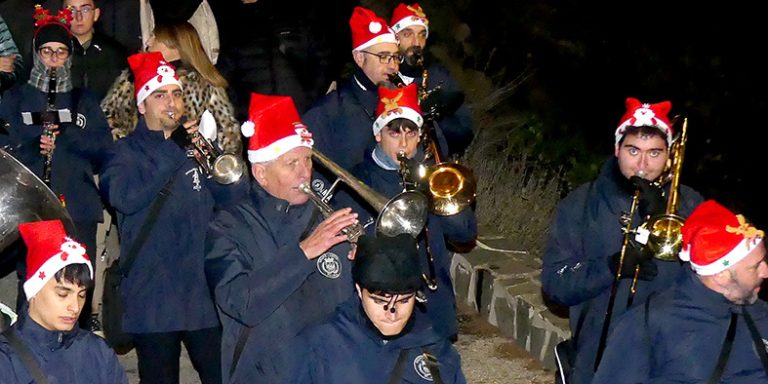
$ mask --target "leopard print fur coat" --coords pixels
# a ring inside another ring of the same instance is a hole
[[[196,120],[207,109],[212,113],[217,123],[219,144],[225,152],[240,154],[242,149],[242,142],[240,132],[240,125],[234,116],[233,106],[230,102],[225,89],[211,85],[195,70],[177,69],[177,74],[182,85],[187,119]],[[118,77],[101,103],[101,108],[106,116],[115,140],[125,137],[134,130],[138,121],[139,114],[135,100],[134,86],[130,70],[126,69]]]

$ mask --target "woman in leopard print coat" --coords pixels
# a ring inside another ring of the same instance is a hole
[[[240,133],[240,125],[235,118],[233,109],[226,92],[227,82],[218,72],[205,54],[196,31],[188,22],[174,25],[157,25],[148,43],[148,50],[161,52],[165,58],[176,66],[178,76],[182,85],[187,119],[197,120],[206,109],[212,113],[216,121],[218,129],[217,140],[225,152],[242,154],[242,143]],[[118,139],[125,137],[134,130],[138,121],[139,113],[135,102],[133,78],[130,70],[124,70],[112,86],[106,97],[102,100],[101,107],[105,114],[112,131],[113,138]]]

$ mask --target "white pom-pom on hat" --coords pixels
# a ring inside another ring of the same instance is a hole
[[[250,137],[254,135],[255,131],[255,124],[251,121],[250,120],[245,122],[241,125],[241,130],[242,134],[246,137]]]
[[[369,30],[370,32],[375,34],[380,32],[382,28],[382,27],[381,23],[373,21],[369,23]]]

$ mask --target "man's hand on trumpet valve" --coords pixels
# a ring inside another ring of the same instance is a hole
[[[663,214],[664,214],[666,209],[666,201],[663,195],[662,189],[658,186],[650,181],[638,176],[633,176],[629,179],[635,187],[640,191],[640,195],[638,203],[638,210],[642,218]]]
[[[298,244],[308,259],[311,260],[321,255],[335,245],[347,240],[347,236],[340,231],[356,222],[359,214],[352,212],[351,208],[343,208],[333,213],[320,223],[308,237]]]
[[[652,281],[658,273],[657,265],[652,261],[652,255],[645,251],[641,245],[631,239],[627,246],[621,270],[621,278],[634,279],[636,267],[640,267],[638,274],[638,280]],[[614,276],[616,275],[621,255],[621,252],[617,252],[609,258],[609,266]]]

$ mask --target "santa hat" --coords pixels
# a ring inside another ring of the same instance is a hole
[[[27,247],[27,257],[26,261],[27,273],[23,288],[28,300],[35,296],[52,277],[60,270],[70,264],[87,264],[92,279],[94,275],[94,271],[84,246],[67,236],[61,220],[49,220],[19,224],[19,232]]]
[[[378,16],[373,12],[365,8],[356,6],[349,21],[352,35],[353,51],[362,50],[376,44],[383,43],[398,43],[397,37],[387,24],[386,21]]]
[[[691,267],[697,274],[705,276],[719,273],[734,265],[748,255],[763,240],[764,232],[747,223],[744,217],[733,213],[713,200],[708,200],[697,207],[686,220],[681,230],[682,234],[683,247],[679,255],[682,261],[690,261]]]
[[[312,148],[314,142],[311,134],[300,120],[299,115],[291,98],[287,96],[274,96],[252,93],[249,109],[249,120],[242,124],[241,131],[245,137],[249,137],[248,150],[248,158],[251,163],[259,163],[273,160],[293,149],[300,146]]]
[[[33,17],[35,21],[35,29],[33,37],[33,46],[36,51],[44,44],[50,42],[59,42],[66,45],[72,52],[73,46],[72,37],[72,33],[70,29],[71,21],[73,17],[70,9],[66,8],[61,9],[57,15],[50,15],[49,11],[43,8],[39,4],[35,6]]]
[[[394,10],[390,23],[394,32],[398,33],[404,29],[414,25],[422,26],[426,29],[427,37],[429,32],[429,28],[428,26],[429,22],[424,12],[418,3],[407,5],[401,2]]]
[[[626,113],[622,118],[618,127],[615,132],[615,143],[618,145],[628,127],[633,126],[637,127],[642,126],[647,126],[654,127],[662,131],[666,138],[668,145],[671,145],[673,134],[672,126],[668,118],[668,114],[672,107],[671,102],[665,101],[654,104],[642,103],[637,99],[631,97],[626,99]]]
[[[418,101],[417,87],[415,83],[412,83],[407,86],[401,88],[391,89],[384,87],[379,87],[379,100],[376,111],[378,117],[373,124],[373,131],[374,135],[378,134],[388,123],[395,119],[404,118],[414,122],[420,129],[423,124],[423,120],[420,107]]]
[[[166,62],[161,53],[157,52],[148,52],[144,53],[138,53],[128,57],[128,63],[134,75],[134,85],[137,105],[146,99],[154,91],[163,86],[172,84],[177,85],[181,88],[181,84],[175,72],[175,68],[170,63]]]

